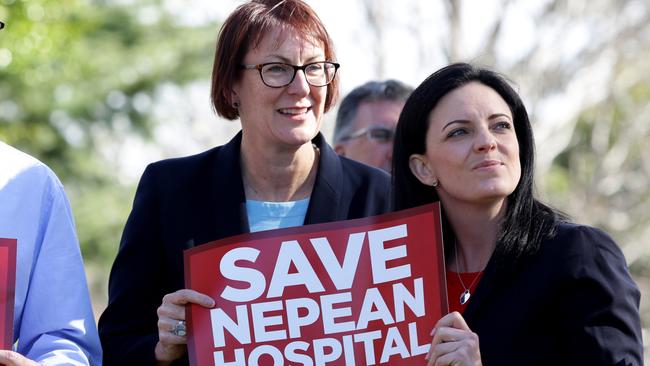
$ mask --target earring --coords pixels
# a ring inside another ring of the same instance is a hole
[[[434,178],[431,184],[433,187],[437,187],[439,185],[439,181],[438,180]]]

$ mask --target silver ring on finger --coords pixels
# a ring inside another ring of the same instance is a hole
[[[171,333],[177,336],[181,337],[185,337],[187,334],[186,322],[183,320],[179,320],[174,326],[171,331]]]

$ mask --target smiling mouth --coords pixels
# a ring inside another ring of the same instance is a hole
[[[305,114],[311,111],[312,107],[304,107],[300,108],[284,108],[278,109],[279,114],[290,115],[300,115]]]

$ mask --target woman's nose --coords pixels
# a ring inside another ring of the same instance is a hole
[[[303,70],[298,70],[295,75],[294,79],[288,86],[288,92],[291,94],[308,95],[310,90],[310,86],[307,81],[306,76]]]
[[[480,152],[485,152],[493,150],[496,148],[497,143],[496,139],[493,134],[488,131],[482,131],[477,135],[475,143],[475,149]]]

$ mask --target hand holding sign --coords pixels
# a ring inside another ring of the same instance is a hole
[[[186,345],[187,341],[186,337],[177,336],[171,332],[178,322],[186,319],[185,313],[187,304],[192,303],[208,308],[212,308],[215,304],[213,299],[208,296],[193,290],[183,289],[163,296],[162,305],[157,309],[159,340],[155,348],[155,356],[157,361],[166,362],[171,362],[181,357],[187,350]]]
[[[480,353],[478,336],[470,329],[461,314],[456,311],[446,315],[439,320],[432,332],[433,338],[429,352],[426,358],[428,362],[427,366],[442,365],[475,366],[482,365]]]

